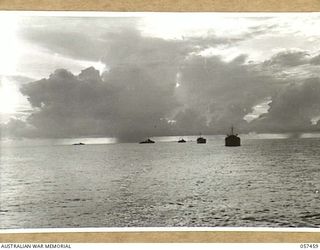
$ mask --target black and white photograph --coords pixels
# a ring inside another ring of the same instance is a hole
[[[46,12],[0,11],[0,229],[113,228],[320,228],[320,13],[237,13],[75,12]]]

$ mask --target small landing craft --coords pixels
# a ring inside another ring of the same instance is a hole
[[[150,143],[154,143],[156,142],[148,138],[147,140],[139,142],[139,144],[146,144]]]
[[[197,143],[200,144],[205,144],[206,143],[206,139],[203,137],[201,136],[197,138]]]

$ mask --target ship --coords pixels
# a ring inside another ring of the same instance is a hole
[[[75,143],[72,145],[78,145],[76,146],[81,145],[85,145],[85,144],[81,142],[79,143]]]
[[[178,139],[178,143],[186,143],[186,142],[183,138],[179,140]]]
[[[206,139],[200,135],[201,136],[197,138],[197,143],[200,144],[205,144],[206,143]]]
[[[229,133],[225,139],[225,146],[232,147],[241,146],[241,140],[239,136],[237,135],[239,134],[234,134],[234,129],[232,125],[231,129],[231,133],[230,135]]]
[[[146,144],[150,143],[154,143],[156,142],[148,138],[147,140],[139,142],[139,144]]]

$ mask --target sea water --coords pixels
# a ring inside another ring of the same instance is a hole
[[[223,140],[212,139],[206,144],[197,145],[194,141],[181,144],[174,142],[158,142],[154,144],[121,143],[88,145],[80,146],[44,144],[38,145],[15,143],[9,145],[1,144],[0,171],[0,228],[57,228],[80,227],[320,227],[320,139],[244,139],[241,147],[225,147]]]

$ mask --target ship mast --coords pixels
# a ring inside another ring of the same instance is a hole
[[[234,129],[232,124],[231,131],[231,135],[235,134],[234,133],[233,131]]]

